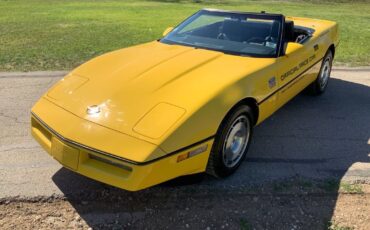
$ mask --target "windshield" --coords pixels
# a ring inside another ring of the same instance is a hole
[[[162,43],[182,45],[219,51],[226,53],[239,55],[263,57],[276,57],[279,49],[280,36],[283,17],[279,15],[238,13],[217,11],[201,10],[186,20],[173,30],[166,36],[160,40]]]

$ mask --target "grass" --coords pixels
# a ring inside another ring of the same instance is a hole
[[[240,229],[243,230],[250,230],[252,229],[251,225],[246,219],[242,218],[240,220]]]
[[[277,182],[273,184],[273,188],[274,192],[286,192],[290,190],[295,184],[295,180],[294,182],[288,181],[283,181],[281,182]]]
[[[277,12],[289,15],[333,20],[339,22],[341,34],[341,42],[336,59],[337,63],[345,63],[351,65],[370,65],[370,31],[369,27],[370,21],[370,6],[369,1],[354,2],[342,0],[335,4],[331,1],[318,1],[314,0],[293,2],[289,1],[270,1],[218,0],[210,1],[199,0],[185,1],[173,0],[151,1],[75,0],[0,0],[0,71],[18,71],[70,69],[93,57],[106,52],[159,38],[166,27],[176,25],[188,16],[201,8],[206,7],[250,11],[258,11]]]
[[[330,230],[352,230],[355,228],[347,226],[342,226],[334,222],[330,221],[327,224],[327,228],[325,229]]]
[[[356,194],[360,194],[364,193],[362,189],[362,186],[359,184],[350,184],[345,182],[341,182],[343,183],[340,183],[340,191],[345,193]]]
[[[272,191],[276,193],[290,193],[298,190],[304,192],[316,192],[320,191],[326,193],[330,193],[335,194],[339,193],[352,194],[365,194],[364,189],[362,185],[354,183],[349,183],[345,181],[341,181],[337,179],[328,179],[320,181],[313,181],[303,178],[294,178],[284,181],[277,181],[272,184]]]
[[[364,193],[362,188],[361,184],[353,184],[346,182],[341,182],[338,180],[332,179],[328,179],[330,180],[326,180],[318,184],[318,187],[322,189],[327,192],[334,193],[340,192],[341,193],[356,194],[360,194]]]
[[[318,187],[322,189],[327,192],[332,193],[337,193],[340,187],[340,181],[336,179],[328,179],[318,184]]]

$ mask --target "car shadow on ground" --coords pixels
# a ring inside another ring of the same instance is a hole
[[[181,228],[204,229],[208,228],[245,229],[323,229],[332,217],[338,194],[339,183],[345,175],[355,179],[368,178],[369,172],[361,169],[361,163],[369,163],[370,113],[370,87],[333,78],[326,93],[318,98],[303,94],[299,95],[262,124],[255,129],[254,139],[247,157],[239,170],[229,178],[217,180],[207,176],[199,175],[177,179],[139,192],[129,192],[93,181],[63,168],[56,173],[52,179],[86,223],[91,227],[102,228],[133,228],[164,229]],[[316,181],[326,192],[320,194],[307,193]],[[360,165],[354,170],[348,169]]]

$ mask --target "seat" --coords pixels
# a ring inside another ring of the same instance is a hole
[[[222,32],[226,35],[227,39],[232,41],[241,42],[242,40],[242,25],[240,21],[238,20],[230,19],[226,19],[223,24],[223,27]]]
[[[273,21],[272,25],[271,26],[269,35],[266,37],[266,41],[273,42],[277,43],[278,37],[280,27],[280,23],[277,21]]]

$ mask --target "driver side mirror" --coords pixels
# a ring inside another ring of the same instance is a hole
[[[286,56],[288,56],[295,52],[301,48],[303,47],[303,45],[295,42],[288,42],[286,46],[285,53]]]
[[[163,36],[165,36],[169,33],[174,29],[173,27],[169,27],[163,32]]]

